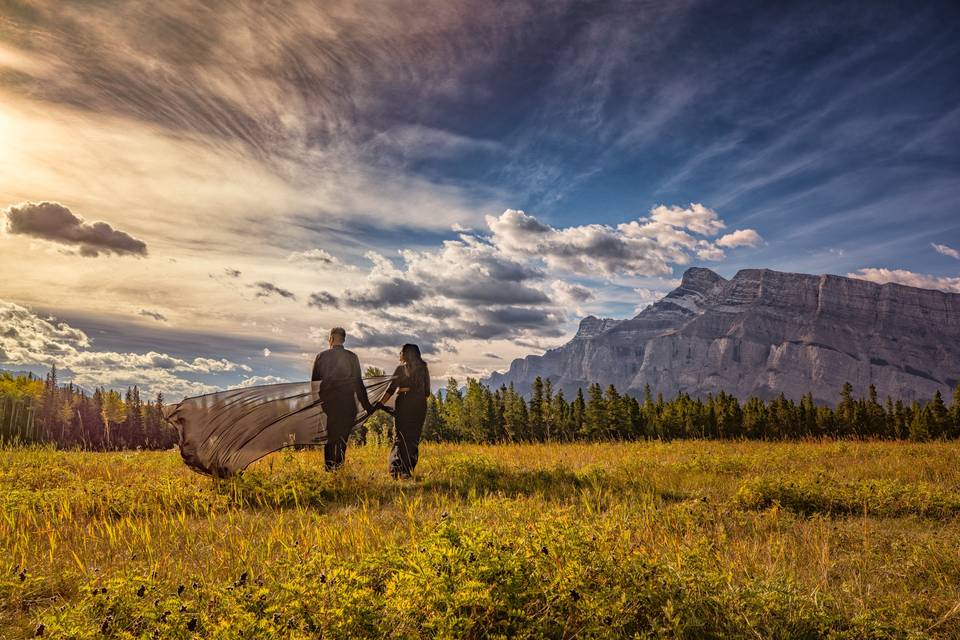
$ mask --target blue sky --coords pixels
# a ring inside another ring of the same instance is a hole
[[[583,314],[626,317],[671,288],[687,266],[706,266],[727,277],[746,267],[847,275],[960,291],[960,12],[957,3],[468,2],[238,2],[201,8],[184,0],[149,6],[121,1],[76,6],[39,0],[6,4],[0,19],[0,260],[0,311],[10,330],[0,343],[0,368],[41,370],[55,361],[80,384],[139,385],[180,396],[230,385],[302,379],[329,326],[343,324],[364,361],[389,368],[402,341],[417,341],[431,353],[434,375],[478,376],[569,338]]]

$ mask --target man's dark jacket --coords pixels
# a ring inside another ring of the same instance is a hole
[[[338,345],[319,353],[315,359],[311,381],[320,381],[319,390],[319,399],[323,402],[325,410],[328,414],[346,412],[349,407],[354,414],[356,410],[355,397],[368,412],[372,410],[362,378],[359,359],[356,354]]]

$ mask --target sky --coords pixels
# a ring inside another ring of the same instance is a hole
[[[628,318],[676,286],[685,268],[704,265],[728,278],[744,267],[835,274],[960,292],[960,6],[953,2],[827,3],[566,1],[461,2],[456,0],[187,2],[4,0],[0,13],[0,369],[42,372],[55,363],[65,379],[87,387],[137,385],[173,400],[229,387],[306,379],[331,327],[341,325],[364,364],[392,369],[403,342],[419,343],[436,379],[478,377],[569,340],[584,315]]]

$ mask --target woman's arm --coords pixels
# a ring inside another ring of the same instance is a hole
[[[396,392],[398,388],[400,378],[403,373],[403,366],[401,365],[396,368],[394,372],[389,386],[381,402],[385,404],[392,396]]]

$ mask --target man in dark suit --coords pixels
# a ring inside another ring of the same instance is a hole
[[[362,381],[360,363],[356,354],[344,348],[346,333],[342,327],[336,327],[330,330],[328,349],[318,354],[315,360],[311,380],[319,383],[319,397],[327,418],[327,439],[324,450],[326,470],[331,471],[336,470],[343,465],[348,439],[358,413],[358,404],[370,414],[374,409],[368,398],[365,386]]]

